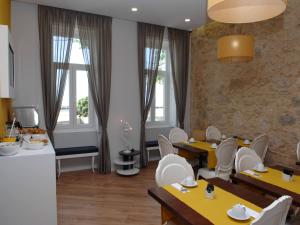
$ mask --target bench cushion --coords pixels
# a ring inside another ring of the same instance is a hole
[[[98,148],[95,146],[85,146],[81,147],[77,147],[63,148],[59,148],[55,149],[56,156],[67,155],[83,154],[88,153],[98,152]]]
[[[152,141],[146,141],[146,147],[154,147],[158,146],[158,141],[156,140]]]

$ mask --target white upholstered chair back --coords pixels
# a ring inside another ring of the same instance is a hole
[[[182,129],[175,127],[177,128],[172,128],[170,131],[169,136],[169,140],[171,143],[175,143],[184,142],[188,141],[188,136],[186,132]]]
[[[217,164],[215,170],[216,170],[216,174],[223,173],[230,174],[232,170],[236,153],[238,146],[236,139],[232,138],[228,138],[220,143],[217,148],[216,150]]]
[[[156,182],[158,186],[162,186],[174,183],[178,183],[182,181],[186,177],[190,176],[194,177],[194,173],[192,167],[186,160],[186,159],[175,154],[168,154],[159,161],[158,167],[157,167],[155,176]]]
[[[262,134],[254,139],[250,146],[250,148],[254,150],[261,159],[264,163],[264,161],[267,151],[269,143],[269,139],[267,135],[266,134]]]
[[[167,155],[170,154],[174,154],[175,152],[174,148],[173,147],[171,142],[163,135],[159,135],[158,138],[159,149],[161,157],[162,158]]]
[[[297,147],[297,160],[300,161],[300,142],[298,142]]]
[[[260,214],[251,224],[252,225],[285,225],[286,221],[287,214],[292,202],[292,198],[289,196],[283,196],[273,202],[272,204],[265,208],[263,210]]]
[[[208,128],[207,126],[206,133],[206,140],[221,140],[222,136],[221,132],[215,127],[213,126],[209,126]]]
[[[241,172],[246,170],[250,170],[256,167],[257,164],[262,163],[262,162],[259,156],[257,155],[255,151],[251,149],[246,147],[241,147],[236,154],[235,162],[235,166],[236,172],[240,173]]]

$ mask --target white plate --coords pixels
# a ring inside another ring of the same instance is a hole
[[[196,141],[187,141],[190,143],[196,143],[198,141],[194,140]]]
[[[193,187],[197,187],[198,185],[199,184],[195,181],[194,180],[193,184],[187,184],[184,182],[179,183],[183,186],[191,188]]]
[[[268,171],[268,168],[266,167],[262,170],[257,169],[259,168],[255,168],[253,169],[257,172],[264,173]]]
[[[230,209],[227,211],[227,215],[232,218],[236,220],[242,221],[249,220],[251,218],[250,214],[246,211],[244,216],[237,216],[232,213],[232,209]]]

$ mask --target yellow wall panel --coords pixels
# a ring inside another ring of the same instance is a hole
[[[5,135],[5,123],[8,119],[9,115],[9,111],[11,107],[11,100],[9,99],[0,99],[0,138],[4,133]],[[0,0],[0,24],[9,25],[10,27],[11,19],[11,0]]]

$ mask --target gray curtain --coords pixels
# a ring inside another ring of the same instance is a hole
[[[65,85],[67,72],[69,68],[69,64],[70,54],[74,32],[76,19],[73,14],[73,13],[67,10],[38,5],[38,19],[39,29],[40,49],[41,71],[42,89],[45,123],[50,140],[54,143],[53,134],[59,114],[63,96]]]
[[[82,13],[78,13],[77,20],[78,29],[85,62],[88,73],[89,85],[99,124],[99,131],[101,132],[99,150],[99,172],[107,174],[111,172],[111,167],[109,141],[107,131],[107,125],[109,112],[110,100],[111,78],[111,37],[112,33],[111,29],[112,25],[112,18],[103,16]]]
[[[164,27],[156,25],[142,23],[138,23],[138,63],[139,79],[140,101],[141,120],[140,137],[140,149],[141,153],[140,162],[141,167],[145,167],[147,165],[148,161],[145,144],[145,126],[147,118],[153,97],[154,94],[156,81],[158,70],[160,55],[163,41],[164,31]]]
[[[189,63],[190,36],[190,32],[188,31],[181,30],[170,28],[168,28],[168,34],[169,44],[171,63],[171,68],[173,80],[175,97],[177,119],[179,123],[180,128],[184,129],[184,122],[186,105],[187,91],[188,85]]]

